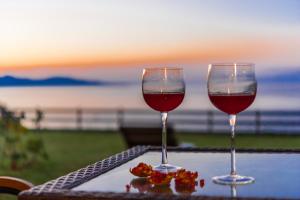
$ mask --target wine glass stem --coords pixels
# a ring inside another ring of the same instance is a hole
[[[161,112],[162,126],[162,164],[168,164],[167,155],[167,119],[168,113],[166,112]]]
[[[237,197],[237,194],[236,185],[231,185],[231,197],[237,198],[235,197]]]
[[[231,128],[231,172],[230,174],[232,175],[236,175],[236,167],[235,150],[235,129],[236,119],[236,115],[229,115],[229,121]]]

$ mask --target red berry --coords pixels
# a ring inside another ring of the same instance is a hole
[[[205,185],[205,180],[203,179],[202,178],[199,182],[200,187],[203,188]]]

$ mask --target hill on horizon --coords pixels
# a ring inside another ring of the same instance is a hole
[[[0,77],[0,87],[5,87],[22,86],[26,86],[30,87],[37,86],[97,86],[116,85],[123,84],[125,83],[117,82],[102,81],[92,80],[86,80],[67,77],[61,76],[56,76],[43,79],[37,79],[23,78],[7,75],[8,76],[4,76]]]
[[[51,86],[58,86],[56,87],[63,86],[114,86],[112,85],[120,86],[124,85],[125,86],[129,84],[138,84],[138,82],[132,81],[120,81],[114,80],[110,81],[96,80],[89,80],[70,77],[64,76],[54,76],[46,78],[40,79],[36,79],[20,77],[9,75],[0,76],[0,87],[23,87],[46,86],[44,87]],[[300,84],[300,70],[292,70],[292,71],[272,73],[268,74],[260,74],[262,75],[257,74],[257,79],[260,83],[269,85],[270,84]],[[193,79],[189,80],[191,81],[185,80],[191,83],[195,80]]]
[[[294,70],[292,71],[283,72],[267,75],[265,75],[258,78],[258,80],[264,83],[296,83],[296,84],[300,83],[300,70]]]

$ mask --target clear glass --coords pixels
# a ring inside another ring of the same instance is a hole
[[[231,171],[229,175],[213,177],[213,182],[220,184],[231,185],[246,184],[254,182],[254,178],[253,177],[238,175],[236,171],[235,144],[235,132],[236,118],[237,114],[248,108],[253,102],[255,98],[257,89],[257,84],[255,76],[255,71],[254,64],[248,63],[224,63],[220,64],[213,64],[209,65],[207,86],[208,88],[208,94],[212,104],[222,111],[229,115],[229,123],[231,127]]]
[[[185,93],[185,84],[183,76],[183,69],[179,68],[147,68],[143,70],[142,90],[144,99],[149,106],[153,109],[161,113],[162,127],[162,155],[161,164],[153,169],[164,173],[177,171],[180,167],[168,164],[167,153],[167,124],[168,112],[175,109],[180,105],[183,100]]]

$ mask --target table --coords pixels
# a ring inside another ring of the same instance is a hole
[[[176,190],[172,181],[170,188],[156,189],[149,189],[149,185],[144,185],[143,180],[139,188],[136,184],[142,180],[136,180],[134,176],[129,173],[129,168],[136,166],[140,162],[145,162],[154,165],[160,163],[160,149],[156,147],[146,146],[137,146],[132,148],[79,170],[23,192],[19,196],[19,200],[59,200],[74,199],[78,200],[119,199],[133,200],[144,199],[218,199],[237,197],[240,199],[300,199],[300,150],[265,150],[243,149],[237,150],[237,169],[240,174],[256,177],[255,183],[247,185],[231,187],[231,186],[218,185],[212,182],[211,178],[216,175],[223,175],[228,173],[230,168],[230,157],[228,149],[210,149],[188,148],[170,148],[168,155],[170,163],[181,166],[189,170],[198,171],[201,179],[205,179],[205,186],[202,188],[197,186],[196,191],[190,194],[182,194],[180,190]],[[126,186],[134,182],[136,187],[131,187],[129,192]]]

